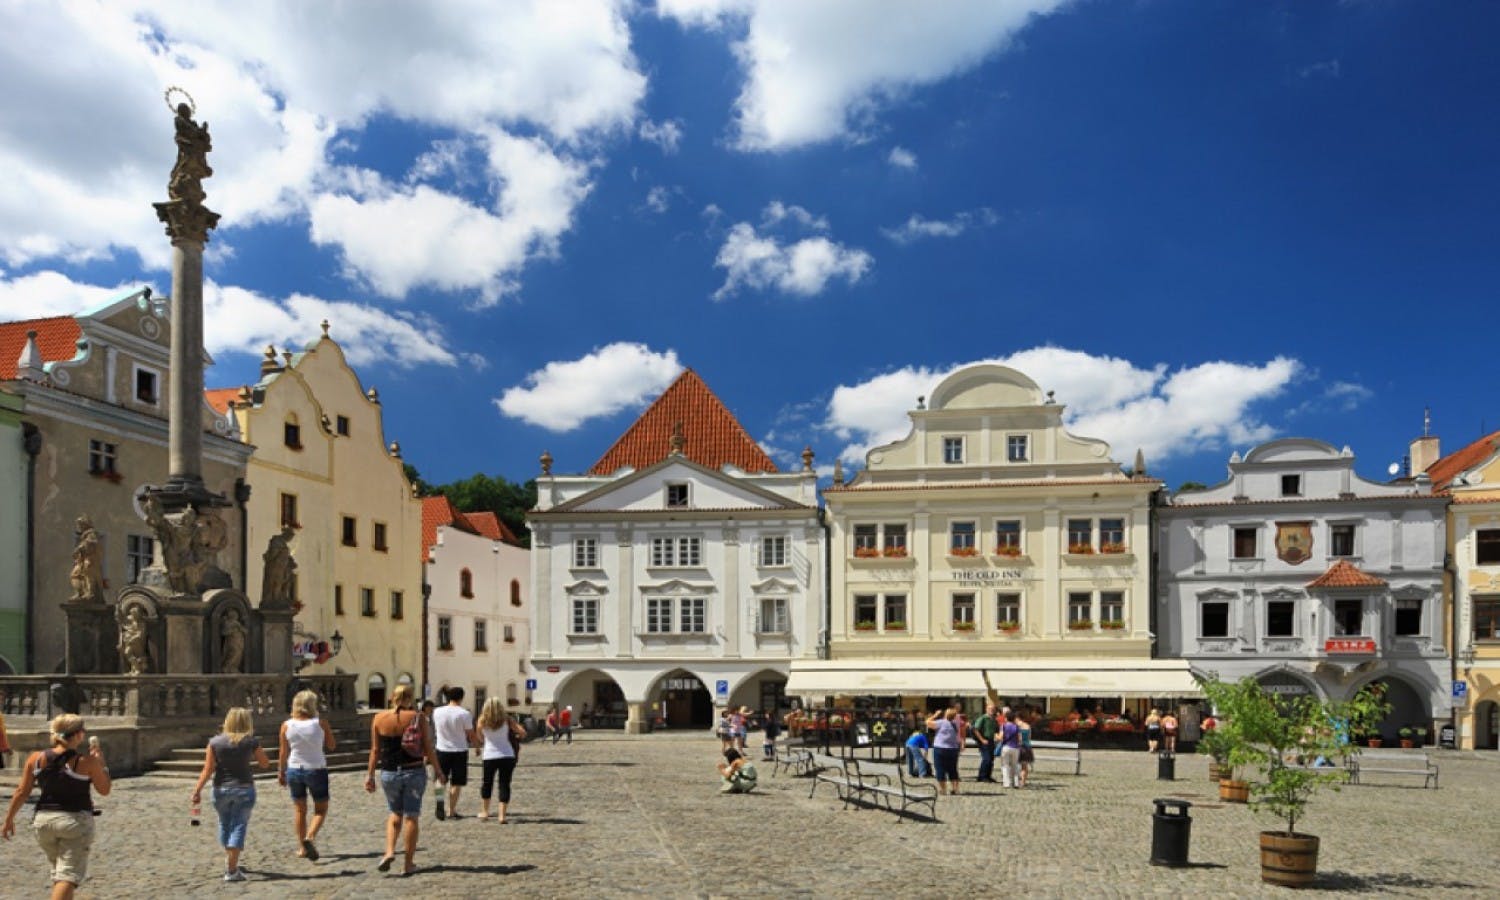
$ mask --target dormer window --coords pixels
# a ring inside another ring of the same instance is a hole
[[[960,464],[964,462],[964,439],[960,437],[943,437],[943,460],[945,464]]]
[[[303,449],[300,427],[299,423],[293,418],[287,420],[284,424],[284,445],[289,448],[295,450],[299,450]]]
[[[349,436],[350,432],[350,421],[348,417],[343,415],[338,415],[336,418],[336,433],[340,436]]]
[[[1009,435],[1007,439],[1007,460],[1014,463],[1025,462],[1029,461],[1029,441],[1027,435]]]
[[[159,376],[157,372],[137,366],[134,370],[134,396],[136,401],[143,404],[155,406],[158,402],[159,394]]]
[[[668,483],[665,488],[665,504],[667,508],[687,508],[689,504],[689,485],[685,483]]]
[[[1302,492],[1302,479],[1301,475],[1281,475],[1281,494],[1285,497],[1301,496]]]

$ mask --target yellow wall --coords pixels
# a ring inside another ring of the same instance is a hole
[[[1476,597],[1500,598],[1500,565],[1478,565],[1475,553],[1475,533],[1481,529],[1500,529],[1500,453],[1465,473],[1472,486],[1453,487],[1453,502],[1449,507],[1449,548],[1455,567],[1452,602],[1458,604],[1459,632],[1451,645],[1459,655],[1458,678],[1468,682],[1467,705],[1458,710],[1460,744],[1463,749],[1474,749],[1477,723],[1475,714],[1480,704],[1487,702],[1500,703],[1500,640],[1473,640],[1472,600]],[[1462,655],[1465,650],[1473,650],[1472,663]]]

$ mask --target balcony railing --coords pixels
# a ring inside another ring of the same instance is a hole
[[[128,725],[143,719],[159,722],[220,718],[232,707],[247,707],[255,716],[286,714],[293,694],[306,688],[317,691],[324,714],[331,718],[355,714],[355,675],[152,675],[0,676],[0,711],[9,719],[36,718],[46,720],[64,712],[78,712],[86,717]]]

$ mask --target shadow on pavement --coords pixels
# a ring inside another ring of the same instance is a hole
[[[1407,873],[1379,873],[1366,875],[1337,871],[1318,873],[1312,887],[1321,889],[1365,893],[1391,888],[1433,888],[1479,890],[1480,886],[1464,881],[1424,877]]]
[[[431,866],[418,868],[410,877],[419,877],[425,874],[447,872],[457,872],[483,874],[509,875],[534,870],[536,866],[528,864],[512,866],[476,866],[440,864]]]
[[[356,869],[343,869],[335,871],[323,870],[307,874],[295,874],[284,872],[254,871],[246,869],[251,881],[287,881],[320,880],[334,878],[339,878],[363,874],[364,870]]]
[[[587,824],[584,820],[556,817],[535,817],[510,814],[507,818],[507,828],[511,825],[578,825]]]
[[[566,768],[589,767],[634,767],[638,763],[623,761],[599,762],[558,762],[528,764],[527,768]]]

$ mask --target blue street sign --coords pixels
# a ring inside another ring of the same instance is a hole
[[[536,690],[538,686],[538,681],[535,679],[526,679],[526,690]]]
[[[1457,700],[1462,700],[1466,699],[1468,687],[1466,681],[1454,681],[1452,684],[1452,699]]]
[[[728,698],[729,692],[729,682],[726,680],[717,680],[715,683],[715,692],[717,698],[723,700]]]

